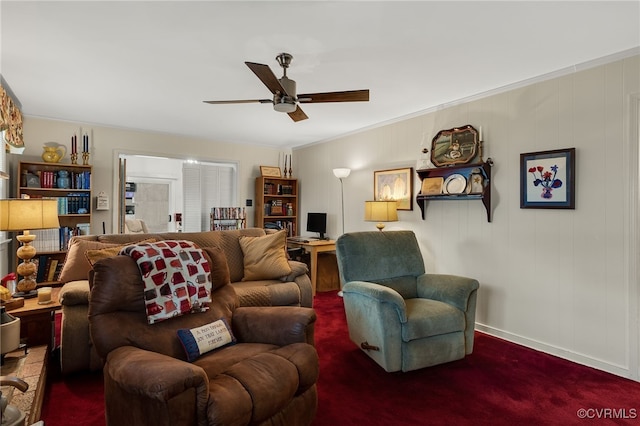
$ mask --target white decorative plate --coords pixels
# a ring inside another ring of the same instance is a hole
[[[467,184],[466,178],[460,174],[452,174],[445,180],[444,185],[444,192],[450,194],[460,194],[464,192],[466,188]]]

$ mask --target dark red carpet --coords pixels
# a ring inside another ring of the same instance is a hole
[[[408,373],[386,373],[351,343],[348,337],[342,301],[333,291],[316,295],[315,306],[318,317],[316,328],[316,346],[320,355],[319,402],[315,426],[357,425],[380,426],[447,425],[502,425],[525,424],[531,425],[612,424],[640,424],[640,383],[635,382],[538,352],[477,332],[474,353],[463,360]],[[49,378],[42,414],[46,426],[104,425],[101,374],[87,374],[65,377],[53,368]]]

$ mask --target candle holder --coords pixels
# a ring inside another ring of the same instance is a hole
[[[71,164],[77,164],[78,156],[78,154],[76,153],[72,153],[71,155],[70,153]]]
[[[82,155],[83,161],[83,165],[88,165],[89,163],[89,156],[90,156],[89,152],[83,152]]]

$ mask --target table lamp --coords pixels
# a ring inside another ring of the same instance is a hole
[[[385,226],[383,222],[390,222],[398,220],[397,211],[397,201],[365,201],[365,221],[370,221],[379,222],[375,225],[381,232]]]
[[[35,275],[37,271],[37,265],[31,260],[36,254],[36,249],[30,244],[36,239],[36,235],[30,234],[29,230],[40,229],[59,228],[57,204],[57,199],[6,199],[0,201],[0,231],[24,231],[15,238],[23,244],[17,249],[17,257],[23,261],[17,268],[17,273],[24,278],[18,282],[16,296],[28,298],[37,296]]]

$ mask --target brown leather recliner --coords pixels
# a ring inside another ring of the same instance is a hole
[[[98,261],[94,266],[91,279],[92,285],[89,315],[91,337],[99,355],[104,359],[105,413],[107,425],[137,424],[144,425],[309,425],[315,416],[317,405],[318,356],[313,344],[313,330],[316,317],[313,308],[293,307],[239,307],[238,299],[231,285],[224,255],[219,249],[205,248],[210,258],[213,282],[210,309],[202,313],[192,313],[149,325],[146,318],[142,279],[135,261],[124,255]],[[221,318],[227,319],[238,343],[206,353],[190,364],[177,335],[177,329],[189,329],[213,322]]]

